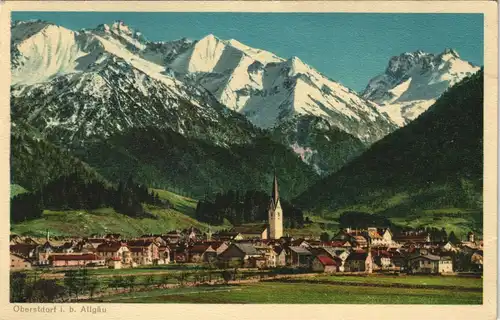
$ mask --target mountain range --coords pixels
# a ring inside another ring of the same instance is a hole
[[[229,188],[236,189],[254,188],[266,190],[275,169],[282,180],[283,196],[290,198],[297,196],[320,178],[336,172],[367,150],[374,143],[411,122],[433,104],[448,88],[480,68],[460,59],[456,51],[448,49],[437,55],[417,51],[391,58],[385,73],[373,78],[362,93],[358,93],[329,78],[297,57],[283,58],[264,50],[249,47],[233,39],[223,40],[211,34],[197,40],[183,39],[165,42],[153,42],[120,21],[100,25],[93,29],[75,31],[44,21],[14,21],[11,30],[11,118],[13,126],[26,129],[40,141],[61,149],[91,166],[100,175],[112,182],[130,175],[154,187],[179,189],[195,197]],[[13,175],[13,183],[22,180]]]
[[[402,224],[415,227],[446,226],[448,231],[453,230],[457,233],[464,235],[464,229],[482,233],[483,149],[483,86],[484,76],[482,70],[464,79],[448,90],[425,112],[406,126],[388,135],[371,146],[367,151],[333,174],[319,181],[296,199],[294,202],[306,210],[328,216],[334,216],[346,211],[357,211],[380,214]]]

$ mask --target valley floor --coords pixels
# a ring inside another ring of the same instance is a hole
[[[266,281],[246,283],[234,283],[227,285],[204,285],[193,287],[184,287],[168,289],[158,289],[141,292],[124,293],[96,299],[99,302],[124,303],[207,303],[211,304],[228,303],[317,304],[452,304],[482,304],[482,279],[453,277],[444,277],[406,276],[394,277],[376,276],[370,277],[320,275],[316,277],[293,278],[293,282],[283,279],[272,281]]]

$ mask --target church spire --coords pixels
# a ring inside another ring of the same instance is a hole
[[[273,204],[276,206],[279,199],[278,183],[277,180],[276,171],[274,174],[273,188],[272,192],[272,196]]]

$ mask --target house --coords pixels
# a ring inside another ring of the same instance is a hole
[[[296,247],[300,247],[308,249],[311,247],[310,243],[305,240],[306,239],[300,238],[298,239],[292,240],[289,245],[290,246]]]
[[[112,241],[117,241],[121,240],[121,235],[116,233],[108,233],[110,234],[106,234],[104,238],[107,240]]]
[[[368,243],[366,238],[362,235],[363,231],[357,230],[353,230],[349,228],[339,231],[333,238],[332,236],[332,241],[349,241],[350,243],[353,247],[362,248],[366,247]]]
[[[210,259],[216,259],[217,255],[217,253],[215,249],[209,244],[203,243],[199,244],[196,244],[190,248],[189,249],[189,262],[193,263],[204,262],[208,262],[212,260]]]
[[[278,246],[274,248],[274,250],[276,254],[276,267],[285,266],[286,264],[286,250],[285,250],[281,247]]]
[[[269,262],[267,258],[262,256],[258,256],[260,257],[250,257],[248,261],[248,265],[254,268],[263,269],[268,268],[268,264]]]
[[[254,239],[268,239],[268,228],[267,224],[243,224],[245,225],[236,226],[231,229],[230,232],[237,233],[241,234],[241,239],[245,240]]]
[[[118,257],[113,257],[109,259],[108,260],[107,264],[109,268],[114,269],[121,269],[123,266],[121,259]]]
[[[19,255],[24,258],[35,259],[37,258],[38,245],[31,244],[17,243],[19,244],[10,245],[10,252]]]
[[[24,257],[20,255],[15,253],[11,253],[10,256],[10,267],[11,271],[17,271],[22,270],[31,269],[32,266],[31,261]]]
[[[407,265],[406,256],[402,249],[394,249],[392,248],[388,250],[388,252],[391,256],[391,262],[393,267],[397,270],[404,270]]]
[[[271,268],[275,268],[277,264],[276,257],[277,259],[277,255],[272,246],[266,246],[260,245],[262,246],[255,246],[255,248],[264,259],[265,263],[262,267]]]
[[[50,265],[53,267],[66,267],[87,266],[105,266],[105,259],[95,254],[54,254],[49,257]]]
[[[391,255],[388,251],[384,250],[372,250],[373,266],[375,269],[382,270],[387,270],[391,268],[392,266]]]
[[[316,251],[316,256],[326,256],[330,258],[336,262],[337,267],[337,271],[339,271],[343,272],[345,269],[345,262],[347,258],[349,255],[349,251],[344,249],[339,249],[332,247],[324,247],[319,249],[317,253]]]
[[[77,242],[73,240],[71,241],[65,242],[59,249],[64,253],[71,253],[78,252],[79,250],[79,248],[77,246]]]
[[[171,253],[170,252],[170,248],[167,246],[160,246],[158,249],[159,260],[157,262],[158,266],[159,265],[169,264],[170,262]]]
[[[393,239],[396,242],[401,244],[410,243],[415,243],[419,244],[424,243],[428,243],[431,241],[429,232],[413,233],[414,232],[411,233],[407,232],[409,233],[404,233],[394,236]]]
[[[420,251],[422,252],[414,254],[408,258],[407,269],[409,273],[420,273],[433,274],[453,272],[453,260],[449,257],[442,257],[424,252]]]
[[[179,243],[175,244],[169,244],[171,259],[175,263],[184,263],[188,262],[189,257],[188,248],[186,244],[182,243]]]
[[[130,251],[131,255],[133,261],[140,265],[148,265],[157,264],[159,259],[159,253],[158,249],[159,247],[154,240],[148,239],[139,239],[135,240],[131,240],[126,243]]]
[[[338,250],[339,249],[343,249],[347,250],[352,248],[352,244],[349,241],[345,240],[344,241],[340,240],[341,241],[332,241],[324,243],[323,247],[330,247]]]
[[[117,257],[121,260],[123,264],[131,264],[132,260],[130,251],[126,244],[119,242],[106,242],[99,245],[96,249],[97,255],[101,256],[107,260]]]
[[[84,241],[85,245],[86,248],[90,250],[88,251],[92,251],[92,248],[97,249],[98,246],[109,241],[103,238],[90,238]]]
[[[289,247],[288,248],[288,254],[287,265],[289,265],[295,267],[309,268],[310,266],[311,261],[312,257],[312,253],[307,249],[301,246],[291,246]]]
[[[451,273],[454,271],[453,268],[453,259],[449,256],[441,256],[439,261],[438,264],[438,273]]]
[[[191,227],[188,228],[181,231],[181,233],[186,241],[191,241],[195,242],[202,234],[201,230],[198,229],[191,226]]]
[[[225,251],[228,247],[229,246],[228,242],[224,241],[211,241],[209,242],[214,250],[216,250],[216,254],[218,255]]]
[[[10,245],[14,245],[19,243],[23,243],[23,241],[21,237],[19,235],[11,234],[9,237],[10,242],[9,243]]]
[[[158,235],[150,234],[148,235],[143,235],[138,239],[143,240],[149,240],[154,242],[159,246],[167,246],[169,242],[167,240],[166,241],[162,235]]]
[[[368,241],[364,236],[360,235],[355,235],[353,236],[351,241],[354,247],[355,246],[357,248],[366,248],[368,244]]]
[[[361,272],[372,273],[373,269],[373,260],[370,252],[360,250],[356,251],[350,253],[345,262],[345,271],[350,272]]]
[[[248,243],[232,243],[227,249],[218,256],[219,261],[225,266],[238,265],[244,267],[252,267],[252,262],[250,258],[262,257],[252,244]]]
[[[220,241],[236,241],[243,240],[243,236],[238,232],[224,231],[220,231],[222,232],[218,232],[213,235],[213,238]]]
[[[453,244],[449,241],[444,244],[440,246],[440,250],[444,252],[455,252],[455,253],[459,251],[459,249]]]
[[[471,257],[471,262],[473,265],[475,270],[478,271],[482,271],[483,269],[483,250],[479,250],[475,252],[474,252]]]
[[[316,256],[312,261],[311,267],[313,272],[317,272],[332,273],[337,272],[337,263],[331,258],[327,256],[321,255],[320,256]]]
[[[171,244],[175,244],[179,243],[182,237],[180,231],[176,230],[168,232],[165,236],[162,236],[162,239],[168,243]]]

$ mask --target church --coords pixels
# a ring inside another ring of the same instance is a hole
[[[272,239],[280,239],[283,235],[283,212],[279,197],[279,191],[277,178],[275,173],[274,177],[271,196],[268,207],[268,223],[251,223],[233,227],[231,230],[232,233],[237,233],[240,235],[239,239],[257,239],[261,240]]]

